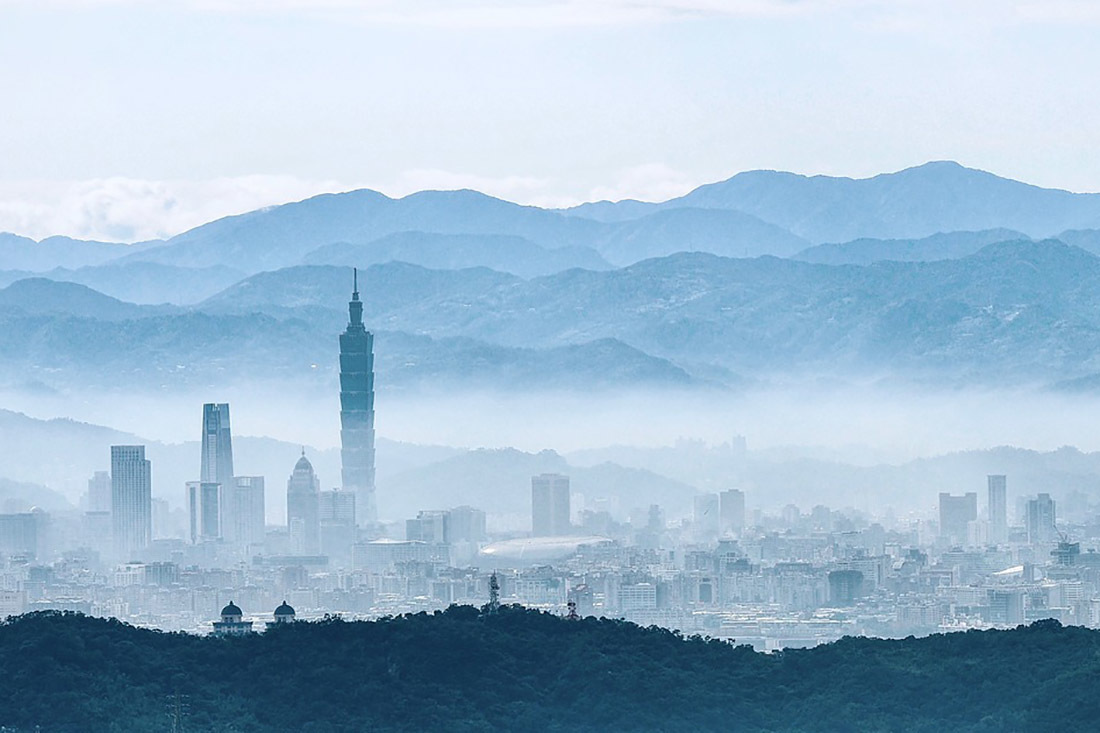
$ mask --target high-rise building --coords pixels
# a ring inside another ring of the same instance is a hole
[[[245,548],[263,543],[265,536],[265,482],[263,476],[235,476],[230,491],[223,498],[228,510],[226,514],[227,522],[223,527],[223,534],[226,540]]]
[[[567,535],[571,533],[570,510],[570,481],[568,476],[557,474],[543,474],[532,477],[532,535],[537,536],[548,536]]]
[[[154,497],[151,501],[152,536],[153,540],[178,538],[178,528],[173,520],[170,503],[166,499]]]
[[[200,482],[205,485],[218,485],[219,489],[203,488],[203,536],[208,539],[221,538],[226,534],[226,528],[235,524],[236,519],[231,516],[232,509],[226,500],[233,485],[233,462],[229,407],[228,403],[208,403],[203,405],[202,448],[200,474]],[[216,520],[208,520],[207,516],[212,511],[216,516]]]
[[[287,482],[287,518],[292,548],[296,555],[317,555],[320,551],[319,493],[320,484],[311,464],[303,452]]]
[[[741,490],[731,489],[720,493],[720,510],[721,528],[723,532],[730,531],[738,533],[743,532],[745,521],[745,495]]]
[[[977,519],[977,492],[969,492],[962,496],[954,496],[945,492],[940,492],[939,500],[940,537],[952,544],[965,544],[968,538],[968,523]]]
[[[357,539],[356,522],[356,493],[347,490],[336,489],[319,493],[319,514],[320,552],[329,557],[331,563],[350,567],[352,549]]]
[[[109,473],[105,471],[96,471],[88,481],[88,499],[86,511],[98,513],[111,512],[111,478]]]
[[[988,489],[987,504],[988,518],[990,529],[990,541],[995,544],[1000,544],[1006,542],[1008,537],[1006,475],[988,475],[987,480]]]
[[[192,481],[186,483],[187,503],[189,518],[189,538],[192,543],[219,540],[222,536],[223,485],[217,482]]]
[[[708,493],[696,495],[693,501],[693,525],[697,539],[715,537],[719,534],[721,525],[720,508],[720,498],[719,494]]]
[[[1037,498],[1027,501],[1025,524],[1029,543],[1034,544],[1054,541],[1057,537],[1056,520],[1056,503],[1048,493],[1039,493]]]
[[[39,552],[40,533],[40,526],[46,515],[37,511],[14,514],[0,514],[0,554],[7,555],[23,555],[34,559]]]
[[[445,544],[451,542],[450,531],[450,512],[441,510],[423,510],[418,513],[417,518],[406,520],[406,541],[419,541],[431,544]]]
[[[1025,622],[1025,592],[1018,589],[988,589],[989,607],[989,620],[994,623],[1010,625],[1017,625]]]
[[[449,510],[448,537],[448,542],[471,542],[475,543],[484,541],[487,535],[486,528],[486,515],[484,511],[470,506],[461,506]]]
[[[353,292],[349,307],[349,323],[344,333],[340,335],[340,375],[342,488],[356,494],[357,523],[370,524],[378,521],[375,497],[375,461],[373,335],[365,327],[363,321],[363,303],[359,300],[356,269],[353,273]]]
[[[225,487],[230,485],[234,476],[229,408],[228,403],[206,403],[203,407],[202,451],[200,481],[208,483],[218,483]]]
[[[830,532],[833,528],[833,514],[829,507],[822,505],[816,505],[811,509],[810,518],[811,527],[816,531],[821,531]]]
[[[829,601],[835,605],[853,605],[863,594],[864,576],[861,571],[853,569],[842,569],[828,573]]]
[[[356,521],[356,495],[352,492],[339,489],[324,491],[319,493],[319,518],[322,523],[328,522],[355,526]]]
[[[148,547],[152,536],[151,485],[151,464],[145,457],[145,446],[111,446],[112,516],[112,527],[116,552],[124,559],[132,559],[133,553],[138,553]]]

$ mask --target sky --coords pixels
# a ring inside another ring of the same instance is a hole
[[[1042,186],[1100,192],[1100,43],[1100,3],[1072,0],[404,0],[0,0],[0,230],[40,238],[53,234],[126,241],[170,236],[214,218],[331,191],[368,187],[396,196],[427,188],[472,188],[523,203],[555,207],[602,199],[663,200],[741,171],[762,168],[860,178],[944,158]]]

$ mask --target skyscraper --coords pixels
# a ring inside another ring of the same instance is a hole
[[[145,457],[145,446],[111,446],[112,527],[116,551],[123,559],[132,559],[132,554],[143,550],[149,545],[152,535],[151,486],[151,464]]]
[[[1036,499],[1032,499],[1027,502],[1025,522],[1029,544],[1033,544],[1053,541],[1057,538],[1056,519],[1056,503],[1048,493],[1039,493]]]
[[[352,549],[357,539],[356,520],[356,494],[350,491],[335,489],[330,491],[320,491],[319,496],[319,530],[320,552],[328,557],[333,565],[349,565],[352,558]]]
[[[939,499],[940,537],[952,544],[964,544],[968,537],[968,523],[977,519],[977,493],[969,492],[962,496],[954,496],[948,493],[940,492]]]
[[[486,515],[484,511],[466,505],[454,508],[449,511],[448,534],[448,542],[480,542],[486,539]]]
[[[219,483],[224,487],[230,486],[234,475],[230,424],[229,405],[225,403],[208,403],[203,405],[203,426],[200,482]]]
[[[418,518],[406,520],[406,539],[412,541],[420,541],[432,544],[442,544],[450,542],[450,512],[442,510],[423,510],[418,513]]]
[[[532,532],[534,536],[547,536],[566,535],[571,532],[570,511],[570,484],[568,476],[557,474],[543,474],[532,477]]]
[[[203,486],[201,508],[203,517],[200,534],[207,539],[221,538],[229,527],[235,525],[235,518],[231,516],[232,508],[226,500],[233,486],[233,463],[229,408],[228,403],[207,403],[203,405],[202,447],[200,481]]]
[[[736,488],[720,492],[720,510],[721,528],[722,532],[731,531],[737,533],[743,532],[745,521],[745,494]]]
[[[105,471],[96,471],[88,482],[88,504],[86,508],[88,512],[107,513],[111,511],[111,478],[109,473]]]
[[[353,270],[353,292],[349,307],[349,323],[344,333],[340,335],[341,440],[342,488],[355,493],[358,524],[370,524],[377,520],[375,493],[374,377],[373,370],[373,336],[363,325],[363,305],[359,298],[357,282],[357,270]]]
[[[226,539],[245,548],[262,543],[265,537],[265,482],[263,476],[238,476],[233,479],[232,489],[223,498],[229,509],[228,514],[232,523],[223,527],[223,533]]]
[[[223,486],[218,482],[192,481],[186,483],[187,499],[190,523],[190,539],[193,544],[202,541],[213,541],[221,538],[223,532],[221,515],[223,504]]]
[[[720,518],[720,494],[707,493],[694,496],[693,502],[693,522],[696,539],[713,538],[719,534],[721,525]]]
[[[989,475],[987,479],[988,489],[987,504],[988,518],[990,525],[990,540],[995,544],[1000,544],[1006,542],[1008,537],[1006,479],[1005,475]]]
[[[296,464],[287,484],[287,519],[292,548],[295,554],[308,555],[317,555],[320,551],[319,496],[320,484],[310,462],[302,451],[302,455]]]

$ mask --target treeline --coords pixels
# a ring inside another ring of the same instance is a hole
[[[1011,631],[971,632],[895,641],[852,638],[817,648],[763,656],[748,648],[612,620],[569,620],[517,607],[505,607],[490,615],[468,606],[445,611],[354,623],[337,619],[291,624],[242,638],[203,637],[138,629],[117,621],[43,611],[11,619],[0,625],[0,726],[9,731],[310,731],[925,731],[1088,730],[1100,719],[1100,699],[1093,688],[1100,676],[1100,632],[1045,621]]]

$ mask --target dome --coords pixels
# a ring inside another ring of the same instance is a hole
[[[305,457],[304,450],[303,453],[295,465],[294,470],[295,472],[304,471],[313,472],[313,468],[311,462]]]
[[[280,606],[276,608],[274,614],[276,617],[285,616],[295,616],[295,610],[284,600]]]
[[[222,609],[221,614],[223,617],[230,616],[242,616],[243,614],[242,610],[231,601]]]

